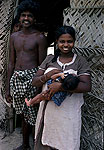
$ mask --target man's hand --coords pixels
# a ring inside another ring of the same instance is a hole
[[[12,103],[13,102],[12,97],[9,93],[7,96],[6,94],[6,99],[7,103]]]

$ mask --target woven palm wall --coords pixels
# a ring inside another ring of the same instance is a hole
[[[85,56],[89,62],[90,66],[91,66],[92,76],[92,84],[93,82],[92,92],[88,93],[85,97],[85,103],[83,107],[82,108],[82,123],[81,144],[81,150],[103,150],[103,139],[104,113],[103,115],[104,109],[104,31],[104,0],[70,0],[70,9],[69,7],[65,9],[63,13],[64,19],[64,24],[74,26],[77,32],[76,48],[73,50],[77,53]],[[5,101],[4,95],[5,91],[5,84],[6,74],[8,55],[8,40],[9,38],[12,19],[16,5],[17,0],[2,0],[4,1],[0,1],[0,35],[0,124],[1,126],[3,120],[5,120],[5,116],[6,108],[5,103],[2,101]]]
[[[0,128],[5,120],[6,114],[6,104],[4,103],[5,101],[5,90],[6,82],[5,84],[6,78],[7,63],[8,57],[8,44],[10,32],[12,20],[16,4],[16,0],[2,0],[4,1],[0,1]]]
[[[92,90],[91,92],[84,95],[85,99],[85,103],[82,108],[82,126],[81,141],[81,145],[80,149],[83,150],[103,150],[104,148],[104,136],[103,138],[104,132],[104,102],[104,0],[70,0],[70,7],[66,8],[63,12],[64,19],[64,23],[62,24],[68,25],[72,25],[76,30],[76,42],[75,46],[74,51],[80,55],[81,55],[85,56],[88,61],[91,68],[92,84]]]

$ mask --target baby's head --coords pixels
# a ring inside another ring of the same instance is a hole
[[[78,85],[80,80],[78,76],[77,78],[77,76],[72,74],[68,74],[62,81],[62,88],[65,90],[72,90],[76,89]]]

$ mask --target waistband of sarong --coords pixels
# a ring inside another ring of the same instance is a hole
[[[33,71],[37,71],[38,70],[38,66],[37,68],[28,69],[22,70],[14,70],[14,72],[22,72]]]

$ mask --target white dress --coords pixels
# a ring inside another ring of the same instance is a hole
[[[80,141],[81,123],[81,106],[82,106],[84,102],[83,97],[83,93],[74,93],[70,96],[69,94],[62,103],[61,106],[57,106],[53,101],[49,101],[45,109],[44,116],[44,124],[41,141],[43,145],[47,145],[53,148],[60,150],[79,150],[80,145]],[[41,122],[41,118],[42,118],[45,101],[43,101],[40,103],[40,107],[38,113],[36,124],[35,138],[37,138],[38,133],[39,131],[39,127]],[[77,71],[72,69],[68,69],[70,70],[66,70],[70,73],[74,73],[77,74]],[[45,73],[56,67],[49,67],[46,71]],[[43,85],[43,90],[45,90],[47,89],[47,85]],[[72,62],[70,63],[74,63],[76,58],[73,58]],[[62,63],[57,60],[57,62],[60,66]],[[67,64],[68,66],[68,63]]]

